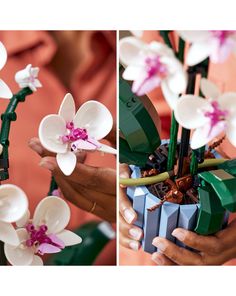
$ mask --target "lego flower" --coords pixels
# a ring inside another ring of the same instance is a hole
[[[120,40],[120,61],[126,68],[123,74],[123,78],[127,80],[133,81],[132,90],[135,93],[140,96],[145,94],[160,86],[167,101],[171,108],[174,108],[176,102],[180,93],[185,91],[187,83],[187,77],[182,65],[175,56],[173,51],[165,45],[158,42],[154,41],[149,44],[145,43],[139,39],[134,37],[127,37]]]
[[[28,205],[28,201],[26,196],[24,192],[18,187],[14,185],[9,184],[5,184],[0,186],[0,240],[11,245],[15,245],[19,244],[19,240],[15,229],[11,223],[13,223],[19,220],[24,216],[27,211]]]
[[[76,157],[75,152],[82,150],[97,150],[102,152],[115,154],[116,150],[99,142],[102,139],[110,132],[113,124],[113,119],[108,109],[102,104],[96,101],[88,101],[82,105],[76,113],[75,110],[75,104],[71,94],[67,94],[64,99],[60,107],[59,114],[49,115],[42,120],[39,127],[39,137],[42,144],[46,149],[56,154],[56,159],[59,167],[65,175],[70,175],[73,171],[76,165]]]
[[[12,93],[10,89],[5,82],[1,79],[0,80],[0,97],[3,98],[10,99],[12,97]],[[7,59],[7,52],[3,44],[0,41],[0,70],[5,66]]]
[[[225,61],[232,52],[236,52],[236,31],[221,31],[213,30],[211,31],[178,31],[179,35],[186,41],[192,43],[188,52],[186,61],[189,66],[195,65],[199,63],[208,57],[209,57],[213,63],[221,63]]]
[[[206,99],[192,95],[183,95],[176,104],[175,113],[176,120],[185,128],[190,129],[195,129],[192,135],[191,144],[191,148],[194,149],[200,148],[208,143],[224,131],[228,139],[236,147],[236,93],[232,92],[221,94],[216,86],[212,83],[205,79],[201,79],[201,89]]]
[[[82,239],[76,234],[64,228],[69,224],[70,216],[70,209],[66,202],[60,198],[53,196],[48,196],[40,201],[40,202],[36,208],[32,220],[29,219],[29,212],[17,223],[18,229],[16,229],[19,240],[19,244],[16,246],[6,243],[4,247],[5,254],[10,264],[15,265],[44,265],[41,256],[45,254],[58,253],[67,246],[70,246],[81,243]]]
[[[38,89],[36,88],[42,87],[41,83],[40,82],[37,77],[38,77],[39,69],[38,67],[32,67],[32,65],[30,64],[28,65],[27,65],[25,69],[18,71],[15,75],[15,80],[18,84],[20,88],[23,88],[28,87],[34,92]]]

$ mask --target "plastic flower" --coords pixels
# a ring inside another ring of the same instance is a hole
[[[76,157],[75,152],[82,150],[95,150],[115,154],[116,150],[99,142],[102,139],[110,132],[113,124],[113,119],[108,109],[102,104],[96,101],[88,101],[82,105],[76,113],[75,110],[75,104],[71,94],[67,94],[64,99],[60,107],[59,114],[49,115],[42,120],[39,127],[39,137],[42,144],[47,150],[57,154],[56,159],[59,167],[65,175],[70,175],[73,171],[76,165]]]
[[[1,98],[5,98],[10,99],[12,96],[13,95],[10,89],[5,82],[1,79],[0,80],[0,96]],[[0,70],[5,66],[7,59],[7,53],[6,49],[2,43],[0,41]]]
[[[26,196],[24,192],[18,187],[14,185],[9,184],[5,184],[0,186],[0,240],[11,245],[15,245],[19,244],[19,240],[15,229],[11,223],[13,223],[19,220],[24,216],[27,211],[28,207],[28,201]]]
[[[127,37],[120,40],[120,61],[126,68],[122,75],[124,79],[133,81],[132,90],[135,93],[140,96],[145,94],[160,86],[167,101],[171,108],[174,108],[176,101],[178,98],[179,94],[185,91],[187,83],[187,77],[182,65],[175,56],[173,51],[165,45],[158,42],[154,41],[149,44],[145,43],[139,39],[134,37]]]
[[[81,243],[82,239],[76,234],[64,228],[69,224],[70,216],[70,209],[66,202],[60,198],[53,196],[48,196],[40,201],[34,213],[32,221],[29,218],[29,211],[16,225],[20,227],[16,230],[20,241],[17,246],[13,246],[10,244],[5,244],[4,249],[7,260],[13,265],[43,265],[43,262],[40,256],[45,254],[58,253],[67,246],[70,246]]]
[[[25,69],[18,71],[15,75],[15,80],[19,85],[20,89],[21,88],[29,87],[34,93],[37,89],[37,88],[42,87],[41,83],[40,82],[37,78],[38,77],[39,69],[38,67],[32,67],[32,65],[30,64],[28,65],[27,65]]]
[[[225,61],[232,52],[236,53],[236,31],[221,31],[213,30],[211,31],[178,31],[179,35],[185,40],[192,43],[188,52],[186,61],[189,66],[195,65],[199,63],[208,57],[209,57],[213,63],[221,63]]]
[[[227,137],[232,144],[232,145],[236,146],[236,93],[230,92],[221,94],[216,86],[212,83],[205,79],[201,79],[201,89],[204,95],[207,99],[192,95],[184,95],[178,100],[175,111],[175,116],[180,125],[188,129],[195,129],[192,135],[191,144],[191,148],[194,149],[200,148],[208,143],[221,133],[225,132]]]

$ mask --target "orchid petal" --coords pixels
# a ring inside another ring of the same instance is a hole
[[[152,53],[154,53],[158,55],[168,57],[172,59],[175,58],[173,50],[171,49],[166,45],[162,43],[156,41],[152,41],[152,42],[148,44],[148,50],[152,51]]]
[[[234,117],[235,119],[236,115],[236,93],[234,92],[227,92],[229,93],[225,93],[218,98],[218,102],[222,110],[225,110],[229,112],[229,118]]]
[[[202,78],[201,80],[200,87],[203,94],[206,98],[208,98],[215,99],[219,97],[220,93],[220,91],[218,87],[212,82],[205,78]]]
[[[42,258],[36,255],[34,255],[32,263],[29,265],[34,266],[41,266],[45,265],[43,264],[43,260],[41,259]]]
[[[160,86],[161,80],[156,74],[155,76],[154,76],[150,78],[145,78],[136,80],[133,82],[132,89],[133,93],[135,93],[139,96],[141,96],[148,93],[153,90],[157,87]]]
[[[103,138],[111,131],[113,123],[113,119],[111,114],[107,107],[100,103],[101,102],[91,100],[86,102],[81,106],[77,112],[73,121],[75,125],[75,127],[80,128],[85,128],[87,131],[89,136],[97,140],[99,140]]]
[[[59,112],[58,114],[64,119],[66,123],[68,122],[72,122],[76,112],[74,100],[71,94],[69,93],[67,93],[64,98],[60,106]]]
[[[46,243],[42,243],[37,249],[38,252],[43,255],[44,254],[50,254],[57,253],[61,252],[61,249],[60,248],[50,244]]]
[[[25,214],[28,208],[28,201],[27,197],[23,191],[17,186],[10,184],[4,184],[0,186],[0,221],[11,223],[16,221],[22,218]]]
[[[5,47],[1,41],[0,44],[0,70],[5,66],[7,59],[7,52]]]
[[[76,156],[73,152],[69,151],[68,152],[61,154],[63,153],[58,153],[56,156],[57,163],[62,172],[67,176],[71,175],[74,170],[76,166],[76,162],[77,162]]]
[[[40,124],[39,129],[39,138],[41,143],[44,147],[46,149],[49,151],[56,153],[65,153],[67,150],[68,145],[67,144],[62,142],[60,138],[62,136],[66,135],[67,133],[66,124],[65,120],[61,116],[53,114],[54,115],[49,115],[43,118]]]
[[[7,223],[0,221],[0,241],[2,241],[13,246],[18,246],[20,242],[16,231],[12,224],[8,223]]]
[[[141,38],[143,34],[143,30],[130,30],[130,31],[135,37],[140,38]]]
[[[192,31],[188,30],[180,30],[178,31],[177,31],[179,35],[183,40],[191,42],[203,42],[207,40],[210,36],[210,32],[209,31],[197,30]]]
[[[124,71],[122,75],[122,77],[126,80],[132,80],[130,81],[134,80],[139,79],[139,78],[142,74],[144,71],[144,69],[138,65],[129,65]]]
[[[166,81],[167,80],[163,80],[161,83],[161,87],[163,95],[166,101],[172,110],[174,110],[176,106],[177,102],[179,98],[179,94],[174,93],[170,90]]]
[[[13,95],[10,89],[5,82],[1,79],[0,80],[0,98],[3,98],[8,99],[12,98]]]
[[[222,121],[220,121],[213,127],[211,131],[210,130],[210,123],[205,125],[201,127],[196,129],[193,133],[191,140],[191,144],[190,145],[192,149],[197,149],[205,145],[211,141],[217,136],[221,133],[226,129],[226,122]]]
[[[205,125],[208,120],[208,119],[204,114],[204,110],[208,109],[210,105],[208,101],[197,96],[191,95],[185,95],[178,99],[175,110],[175,117],[179,124],[183,127],[189,129],[193,129],[198,128]]]
[[[31,211],[27,210],[23,217],[17,221],[16,220],[16,225],[19,227],[25,227],[28,222],[30,218],[30,212]]]
[[[189,51],[188,52],[186,61],[188,66],[193,66],[201,62],[209,56],[211,52],[211,47],[208,43],[202,42],[198,42],[200,43],[193,43],[190,47]]]
[[[137,63],[140,57],[140,51],[146,47],[146,45],[144,42],[137,38],[133,37],[124,37],[126,38],[122,38],[119,43],[119,54],[121,63],[126,66]]]
[[[117,150],[107,145],[103,144],[101,144],[101,148],[100,146],[97,150],[105,153],[112,154],[116,155],[117,154]]]
[[[179,70],[178,70],[174,73],[172,75],[168,75],[165,80],[168,85],[169,89],[174,93],[179,94],[183,93],[186,89],[187,85],[187,76],[185,72],[182,68],[183,67],[179,67]]]
[[[96,150],[97,148],[97,146],[91,143],[86,140],[82,140],[80,139],[76,141],[71,144],[71,147],[73,151],[82,150]]]
[[[51,240],[53,244],[55,244],[61,248],[61,249],[65,248],[65,244],[64,243],[57,235],[53,234],[49,234],[48,236]]]
[[[48,228],[47,233],[52,233],[56,234],[62,231],[68,225],[70,218],[70,209],[68,205],[63,199],[56,197],[52,196],[48,196],[40,201],[41,202],[37,205],[33,218],[33,224],[37,226],[42,226],[40,225],[45,224]]]
[[[21,246],[21,244],[16,247],[13,246],[9,244],[5,244],[4,247],[4,251],[7,258],[7,259],[11,265],[18,265],[20,266],[25,265],[29,265],[33,262],[34,254],[33,248],[25,247],[24,243],[28,238],[28,234],[26,230],[24,229],[18,229],[17,232],[19,239],[22,244]]]
[[[57,237],[63,241],[65,245],[66,246],[70,246],[74,245],[79,244],[82,242],[82,238],[75,233],[66,229],[61,232],[57,234]]]

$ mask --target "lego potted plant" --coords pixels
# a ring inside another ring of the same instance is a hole
[[[130,199],[137,214],[138,218],[135,224],[143,229],[144,236],[142,242],[143,250],[152,253],[156,250],[152,243],[153,238],[157,236],[164,237],[181,246],[186,247],[172,235],[173,230],[178,227],[194,231],[203,235],[213,234],[223,228],[227,223],[229,212],[236,212],[235,160],[225,160],[215,150],[226,137],[236,147],[236,132],[234,126],[234,122],[236,118],[236,93],[221,93],[215,85],[207,79],[209,60],[216,63],[224,61],[236,45],[234,40],[235,32],[231,31],[178,31],[178,49],[174,50],[169,37],[170,31],[159,31],[165,44],[154,41],[148,44],[136,37],[126,37],[120,40],[120,94],[119,98],[120,110],[120,162],[129,164],[131,171],[131,179],[120,179],[120,183],[127,186],[127,194]],[[140,97],[159,86],[172,111],[172,116],[170,132],[170,139],[161,141],[159,133],[150,111],[143,103],[148,98]],[[196,81],[198,76],[202,77],[199,88]],[[186,56],[185,54],[186,41],[190,46]],[[124,80],[134,81],[132,86]],[[180,139],[177,138],[181,126],[181,132]]]

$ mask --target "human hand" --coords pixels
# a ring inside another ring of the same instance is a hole
[[[159,253],[157,252],[152,254],[152,260],[159,265],[221,265],[231,259],[236,258],[236,220],[233,220],[225,229],[218,232],[214,235],[204,236],[196,234],[196,233],[179,228],[175,229],[172,234],[174,236],[181,241],[186,245],[200,252],[198,253],[179,247],[173,243],[166,239],[160,237],[156,237],[153,241],[153,245],[159,249]]]
[[[125,247],[137,251],[140,247],[140,242],[139,242],[142,237],[143,233],[141,229],[140,228],[133,225],[133,224],[137,219],[137,215],[135,211],[134,211],[130,202],[126,194],[126,189],[121,184],[119,190],[120,191],[119,196],[119,232],[120,232],[119,236],[120,244]],[[128,165],[124,164],[120,164],[120,177],[125,178],[129,178],[130,173]]]
[[[116,170],[109,168],[101,168],[89,166],[84,163],[86,156],[86,152],[81,152],[77,154],[77,164],[75,169],[70,176],[65,176],[61,171],[57,164],[54,154],[45,150],[37,138],[34,138],[29,141],[29,146],[42,157],[40,164],[43,167],[51,171],[64,197],[78,207],[88,212],[91,212],[101,218],[110,222],[116,222]]]

